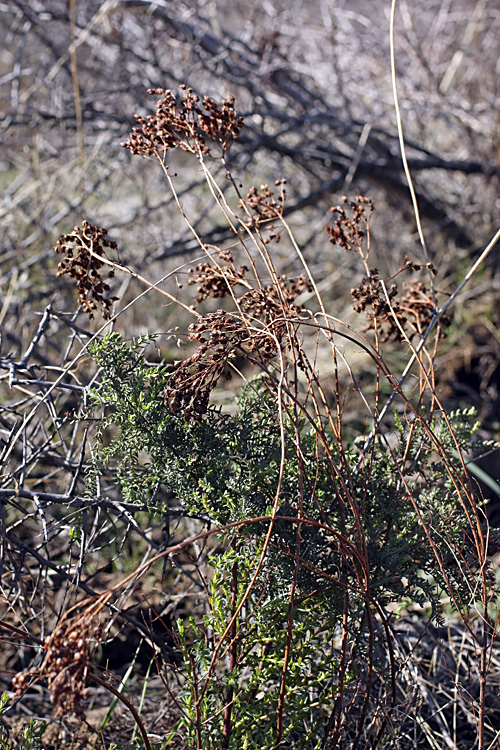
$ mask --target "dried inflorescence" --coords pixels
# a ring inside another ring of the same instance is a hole
[[[41,665],[15,675],[13,679],[13,687],[18,698],[32,682],[41,679],[47,679],[51,702],[56,706],[55,716],[63,716],[72,711],[79,717],[84,717],[82,703],[88,696],[87,687],[89,675],[91,653],[96,649],[100,642],[99,634],[98,609],[92,607],[70,617],[64,617],[50,636],[46,638],[43,646],[45,654]]]
[[[356,252],[360,252],[362,242],[365,236],[374,207],[371,199],[363,196],[358,196],[349,203],[353,218],[349,218],[343,206],[334,206],[329,211],[337,216],[332,226],[327,226],[327,232],[330,236],[330,242],[347,250]],[[344,196],[342,199],[344,205],[348,205],[348,199]]]
[[[409,283],[404,283],[403,288],[406,293],[400,297],[398,301],[402,317],[404,317],[407,329],[409,327],[412,333],[423,334],[430,323],[436,311],[434,301],[431,293],[427,290],[422,282],[414,280]],[[451,324],[451,320],[449,316],[442,314],[439,320],[441,328],[446,328]]]
[[[240,200],[240,206],[245,207],[249,215],[246,225],[251,229],[260,228],[266,224],[270,233],[269,236],[263,239],[266,244],[272,240],[277,243],[280,241],[280,233],[272,223],[275,219],[280,219],[283,215],[286,196],[286,192],[284,186],[286,181],[282,179],[275,182],[276,187],[281,186],[280,194],[277,198],[267,184],[261,185],[260,190],[252,186],[245,199]]]
[[[351,289],[355,311],[366,314],[368,321],[367,330],[377,330],[381,337],[381,343],[389,340],[402,341],[416,334],[423,335],[436,312],[435,299],[420,281],[413,281],[409,284],[404,284],[405,294],[399,297],[397,284],[393,283],[385,287],[377,269],[368,269],[368,247],[364,248],[363,243],[369,232],[369,222],[374,209],[371,199],[358,195],[354,200],[348,201],[347,197],[342,198],[343,206],[331,207],[330,212],[336,215],[333,226],[327,226],[327,233],[331,236],[329,241],[344,249],[358,253],[362,259],[368,275],[364,277],[358,287]],[[397,275],[406,270],[420,271],[421,266],[408,259]],[[451,323],[447,316],[441,316],[440,321],[441,329]],[[425,266],[434,276],[436,272],[430,262]],[[346,206],[350,208],[351,218],[347,215]]]
[[[157,156],[171,149],[179,148],[190,153],[211,155],[210,150],[206,143],[207,139],[216,142],[224,155],[231,144],[240,135],[243,125],[243,117],[236,115],[233,96],[223,99],[220,105],[208,96],[204,97],[200,106],[200,99],[188,86],[180,85],[181,97],[180,102],[172,91],[160,89],[148,89],[148,93],[160,97],[156,104],[156,114],[146,116],[134,115],[139,126],[133,128],[128,140],[120,144],[134,154],[140,154],[148,157]]]
[[[267,324],[279,317],[289,316],[297,316],[303,311],[303,307],[295,304],[296,298],[305,291],[312,292],[312,285],[305,274],[301,274],[294,280],[289,280],[285,275],[278,275],[274,284],[261,286],[257,289],[251,288],[245,277],[249,271],[248,267],[244,265],[237,268],[234,262],[233,255],[227,250],[221,250],[215,254],[225,265],[208,261],[201,263],[189,270],[188,286],[198,284],[197,294],[194,298],[195,306],[207,299],[221,299],[226,297],[238,286],[243,286],[248,290],[239,296],[233,295],[240,310],[248,315],[258,319]]]
[[[312,285],[305,274],[301,274],[294,280],[289,280],[285,275],[278,275],[274,284],[263,286],[258,289],[246,292],[239,300],[239,305],[242,311],[250,316],[258,318],[267,325],[271,323],[275,326],[284,324],[286,319],[298,317],[304,310],[303,306],[295,304],[296,298],[305,291],[312,292]]]
[[[390,340],[401,341],[416,334],[423,335],[436,311],[432,296],[420,281],[413,281],[402,286],[407,292],[398,298],[398,286],[393,282],[385,294],[377,269],[370,269],[370,276],[364,278],[359,286],[350,290],[355,302],[353,306],[356,312],[365,312],[369,323],[365,330],[376,329],[382,334],[381,342]],[[441,328],[449,325],[451,321],[447,316],[442,316],[440,320]],[[414,264],[408,263],[406,267],[415,268]]]
[[[385,325],[387,329],[381,341],[386,341],[391,338],[402,340],[401,332],[396,323],[395,316],[399,318],[400,311],[398,303],[394,300],[398,291],[397,286],[394,282],[387,291],[387,299],[383,292],[378,269],[370,269],[370,275],[363,278],[358,287],[351,289],[351,294],[355,302],[353,306],[357,313],[365,312],[369,324],[365,330],[376,329],[382,332]]]
[[[104,264],[98,257],[106,257],[105,248],[117,250],[117,243],[107,238],[107,230],[92,224],[84,220],[80,227],[75,227],[70,234],[64,234],[60,236],[54,248],[55,252],[64,256],[59,263],[56,276],[68,275],[77,282],[78,300],[84,312],[93,318],[93,312],[99,304],[104,319],[110,318],[112,302],[118,297],[106,297],[105,294],[111,290],[109,284],[103,280],[100,270]],[[114,275],[114,271],[110,270],[106,276],[111,279]]]
[[[240,284],[245,284],[244,280],[248,270],[247,266],[236,267],[231,253],[226,250],[221,250],[216,253],[217,257],[226,265],[218,264],[209,261],[205,261],[190,269],[189,274],[188,285],[193,285],[198,284],[197,289],[197,293],[194,300],[196,306],[206,299],[215,298],[221,299],[230,294],[232,288]]]
[[[199,343],[194,355],[181,363],[169,379],[165,392],[165,398],[173,412],[183,411],[184,418],[198,420],[206,413],[211,393],[222,376],[228,379],[232,376],[229,364],[233,356],[240,356],[263,364],[274,357],[289,333],[289,324],[297,319],[303,308],[295,303],[296,297],[312,287],[306,277],[302,274],[296,281],[290,281],[279,275],[275,284],[246,292],[235,300],[245,319],[221,310],[206,314],[189,326],[189,339]],[[224,256],[231,264],[225,270],[208,264],[203,264],[203,276],[206,280],[206,289],[202,286],[204,297],[226,297],[230,283],[237,283],[244,275],[236,276],[232,256],[228,252]],[[231,280],[225,275],[230,271],[233,276]],[[249,325],[250,320],[255,321],[255,325]]]
[[[276,343],[272,335],[264,331],[250,331],[248,325],[236,316],[219,309],[214,313],[208,313],[189,326],[189,339],[200,343],[193,356],[181,363],[170,378],[165,391],[165,399],[174,413],[182,410],[185,420],[200,420],[207,410],[211,393],[223,375],[229,380],[231,376],[229,365],[232,355],[239,354],[244,356],[255,355],[262,361],[272,358],[276,353]]]

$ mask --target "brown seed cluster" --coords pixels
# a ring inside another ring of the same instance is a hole
[[[365,312],[369,324],[365,330],[376,329],[382,332],[385,325],[386,331],[381,339],[383,343],[390,339],[402,340],[402,336],[393,316],[400,318],[400,310],[395,298],[398,292],[397,286],[394,282],[387,291],[390,305],[383,292],[377,268],[370,270],[370,276],[363,278],[359,286],[350,290],[355,301],[353,308],[357,313]]]
[[[398,300],[401,316],[404,321],[407,330],[409,330],[413,333],[423,334],[427,328],[435,312],[435,306],[432,296],[426,289],[422,282],[414,280],[409,283],[404,283],[403,288],[406,292]],[[447,328],[451,323],[451,319],[446,315],[441,315],[440,320],[441,328]]]
[[[353,307],[356,312],[365,312],[369,323],[365,330],[376,329],[382,334],[381,342],[391,340],[403,342],[405,335],[409,338],[417,334],[422,335],[427,328],[435,312],[434,300],[421,281],[414,281],[403,285],[406,294],[398,297],[398,287],[394,282],[387,290],[388,301],[384,293],[377,268],[371,269],[370,276],[364,278],[359,286],[350,291],[355,301]],[[450,318],[442,315],[440,322],[442,328],[449,326],[451,322]]]
[[[197,293],[194,299],[196,305],[207,299],[223,298],[228,296],[234,288],[239,285],[246,287],[248,291],[235,298],[241,310],[267,323],[278,317],[299,315],[303,310],[302,306],[295,306],[295,299],[304,291],[312,291],[312,286],[305,274],[301,274],[296,280],[289,280],[285,275],[278,275],[274,284],[262,286],[258,289],[251,289],[245,278],[249,270],[247,266],[236,267],[232,254],[225,249],[216,253],[219,258],[227,263],[227,265],[216,264],[206,261],[189,270],[188,285],[198,284]]]
[[[203,316],[189,326],[189,339],[200,343],[193,356],[183,361],[172,374],[165,389],[165,399],[174,413],[182,411],[185,419],[199,421],[207,411],[211,393],[221,378],[231,379],[229,364],[234,355],[241,356],[253,362],[257,361],[263,364],[273,358],[289,333],[289,324],[297,319],[303,308],[295,303],[296,298],[302,291],[310,289],[310,283],[302,274],[296,281],[290,281],[283,276],[278,277],[276,284],[245,292],[236,302],[245,316],[245,321],[233,314],[220,310]],[[203,273],[212,280],[216,281],[212,296],[226,296],[228,287],[226,276],[217,269],[206,264],[211,271],[204,269]],[[253,319],[256,325],[249,325],[248,321]],[[234,274],[234,263],[230,270]]]
[[[228,358],[242,340],[242,323],[222,310],[208,314],[189,326],[189,339],[201,342],[193,356],[183,361],[177,368],[169,380],[165,390],[165,399],[174,413],[182,410],[185,420],[199,421],[208,408],[210,395],[224,371],[229,379],[230,372],[227,368]]]
[[[284,187],[286,180],[280,180],[275,182],[276,187],[281,186],[280,194],[277,198],[267,184],[261,185],[260,190],[252,186],[245,199],[240,200],[240,206],[246,207],[250,215],[245,223],[250,229],[261,228],[266,224],[270,234],[263,240],[266,244],[273,240],[277,244],[280,240],[280,235],[278,230],[272,223],[275,219],[280,219],[283,215],[286,196],[286,192]]]
[[[78,300],[84,312],[93,318],[93,313],[99,304],[104,319],[110,319],[112,302],[119,298],[104,296],[110,290],[110,286],[103,278],[100,271],[104,263],[97,256],[106,257],[105,248],[117,250],[117,243],[107,238],[107,230],[92,224],[84,220],[80,227],[75,227],[70,234],[64,234],[60,236],[54,248],[55,252],[64,256],[59,263],[56,276],[68,275],[77,282]],[[108,279],[114,277],[114,271],[110,270],[107,275]]]
[[[328,226],[326,231],[330,236],[330,242],[349,251],[360,252],[362,241],[366,234],[370,218],[374,210],[373,202],[369,198],[362,196],[357,196],[349,204],[352,214],[352,218],[348,218],[345,208],[341,206],[332,207],[329,211],[337,216],[334,222],[333,226]],[[348,199],[344,196],[342,199],[344,205],[347,205]]]
[[[278,320],[288,318],[297,318],[303,311],[303,306],[295,304],[296,298],[305,291],[312,292],[312,285],[305,274],[301,274],[294,280],[290,280],[284,275],[277,276],[275,283],[245,293],[239,300],[239,304],[242,311],[250,316],[258,318],[267,325],[272,324],[275,329]]]
[[[221,299],[229,295],[232,288],[239,284],[243,283],[245,276],[248,272],[247,266],[242,266],[238,269],[234,263],[232,254],[226,250],[220,250],[216,254],[219,259],[227,264],[224,265],[211,263],[212,262],[206,261],[189,270],[188,286],[198,284],[197,289],[197,293],[194,298],[195,306],[199,305],[202,301],[212,298],[217,298]]]
[[[165,398],[173,413],[183,410],[184,419],[199,421],[208,409],[210,395],[223,374],[227,380],[231,378],[231,372],[228,365],[233,354],[247,356],[256,355],[261,362],[271,358],[276,354],[276,345],[272,336],[264,331],[250,331],[247,325],[237,317],[222,310],[212,313],[208,313],[189,326],[189,339],[200,342],[194,355],[181,363],[171,377],[165,390]]]
[[[367,197],[359,195],[350,201],[344,196],[342,200],[343,205],[332,207],[329,211],[337,216],[332,226],[327,226],[327,232],[330,236],[330,242],[346,250],[358,253],[362,258],[368,275],[364,277],[358,287],[351,289],[351,293],[354,300],[354,310],[359,313],[364,312],[368,320],[367,330],[377,330],[381,337],[381,343],[389,340],[402,341],[415,335],[423,335],[436,311],[434,298],[420,281],[413,281],[409,284],[404,284],[405,295],[399,296],[397,284],[393,283],[384,289],[378,270],[367,268],[368,250],[363,249],[363,241],[368,233],[370,219],[374,209],[373,202]],[[419,271],[421,266],[408,259],[397,275],[405,270]],[[440,319],[441,329],[450,324],[450,319],[443,315]],[[436,272],[430,262],[426,267],[434,276]],[[346,206],[350,209],[351,218],[347,215]]]
[[[96,613],[91,608],[82,614],[62,619],[52,634],[47,637],[43,646],[45,654],[41,665],[15,675],[13,679],[13,687],[18,698],[34,680],[47,679],[51,702],[56,706],[55,716],[63,716],[72,711],[79,717],[84,718],[82,703],[88,696],[87,687],[91,654],[99,644],[99,630]]]
[[[206,143],[207,139],[218,144],[224,156],[231,143],[240,135],[243,125],[243,118],[235,113],[233,96],[223,99],[220,105],[206,95],[200,105],[200,99],[188,86],[180,85],[181,94],[180,101],[171,90],[155,89],[148,89],[148,94],[160,96],[156,105],[156,114],[146,116],[134,115],[138,125],[133,128],[128,140],[120,144],[134,154],[140,154],[148,157],[157,156],[171,149],[179,148],[190,153],[211,155],[210,150]]]

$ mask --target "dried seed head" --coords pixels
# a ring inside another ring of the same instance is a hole
[[[365,235],[374,208],[373,203],[370,199],[364,196],[356,196],[355,200],[351,201],[349,206],[353,218],[349,218],[345,209],[343,206],[334,206],[329,211],[337,216],[334,222],[333,226],[327,226],[326,230],[330,237],[330,242],[344,249],[356,252],[360,252],[361,248],[361,244]],[[342,200],[344,204],[348,204],[348,199],[344,196]]]
[[[89,696],[86,687],[89,673],[91,652],[99,643],[99,628],[98,624],[99,608],[91,606],[71,617],[63,618],[52,634],[45,639],[44,646],[45,654],[41,665],[16,675],[13,679],[13,686],[17,696],[21,695],[30,682],[42,679],[47,679],[52,703],[56,706],[55,716],[63,716],[72,710],[77,716],[84,717],[82,702]]]
[[[110,318],[112,302],[118,298],[105,296],[110,290],[109,284],[102,278],[100,270],[104,264],[99,258],[106,257],[105,248],[117,250],[117,243],[107,238],[107,230],[83,221],[80,227],[75,227],[70,234],[64,234],[60,236],[54,248],[55,252],[64,256],[58,265],[57,276],[68,275],[77,282],[78,300],[86,314],[93,319],[93,313],[99,304],[104,319]],[[108,279],[114,277],[114,271],[110,270],[107,275]]]
[[[296,297],[304,291],[312,288],[304,274],[291,281],[283,276],[278,276],[274,284],[253,289],[245,282],[246,267],[235,268],[231,254],[226,251],[220,258],[228,262],[227,267],[205,262],[194,269],[189,284],[199,283],[197,301],[211,297],[224,297],[238,285],[243,285],[249,290],[235,300],[244,315],[243,319],[233,314],[220,310],[203,316],[189,326],[189,339],[200,344],[192,357],[183,361],[169,378],[165,391],[165,399],[173,413],[182,411],[186,420],[200,421],[208,408],[210,396],[221,377],[230,378],[230,359],[236,355],[264,364],[277,355],[279,346],[288,339],[290,320],[297,319],[303,310],[295,301]],[[247,324],[251,318],[254,324]]]
[[[200,98],[188,86],[180,85],[181,95],[180,102],[171,90],[155,89],[148,89],[148,93],[160,97],[156,104],[156,114],[144,117],[140,115],[135,116],[138,125],[133,128],[128,140],[120,144],[133,154],[140,154],[148,157],[160,155],[169,150],[177,148],[196,154],[211,155],[206,139],[216,142],[224,155],[231,144],[240,135],[243,125],[243,118],[237,115],[234,108],[234,97],[230,96],[219,105],[206,95],[200,107]]]

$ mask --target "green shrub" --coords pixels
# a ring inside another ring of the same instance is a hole
[[[435,388],[435,362],[450,300],[438,307],[433,267],[408,261],[386,281],[368,261],[372,202],[362,195],[332,208],[333,224],[325,228],[330,241],[358,257],[365,277],[352,290],[354,309],[368,324],[361,332],[329,313],[306,261],[285,218],[285,190],[280,180],[278,197],[266,184],[243,195],[234,176],[226,174],[238,205],[218,186],[207,165],[212,157],[224,161],[243,124],[230,97],[219,105],[184,88],[179,98],[159,89],[155,115],[139,117],[125,148],[159,162],[187,225],[197,238],[205,259],[190,270],[188,285],[196,286],[193,307],[105,256],[117,247],[104,230],[86,222],[58,240],[59,271],[76,279],[80,303],[91,316],[99,308],[108,320],[113,302],[101,271],[128,272],[196,318],[182,338],[196,347],[193,354],[171,364],[148,365],[145,354],[155,335],[128,341],[116,332],[97,338],[90,349],[100,373],[87,393],[87,417],[94,426],[86,486],[87,497],[99,504],[103,486],[134,508],[168,520],[172,498],[180,515],[200,521],[199,533],[160,552],[154,562],[210,537],[210,573],[205,579],[205,613],[177,622],[175,663],[163,666],[165,679],[172,679],[180,718],[172,737],[197,750],[371,748],[410,747],[420,721],[405,729],[422,683],[412,677],[412,661],[395,629],[395,612],[420,608],[439,626],[445,611],[454,612],[472,638],[480,694],[472,701],[480,748],[484,748],[486,679],[497,626],[488,613],[498,600],[487,558],[487,525],[482,501],[478,500],[464,461],[477,427],[470,412],[446,413]],[[191,153],[205,175],[214,203],[226,220],[245,263],[238,266],[231,249],[206,246],[185,214],[165,159],[172,147]],[[53,670],[58,643],[78,643],[76,632],[86,622],[89,640],[99,641],[98,618],[120,583],[99,597],[76,607],[55,629],[42,668]],[[78,708],[83,689],[82,646],[73,660],[67,655],[67,704]],[[272,248],[277,241],[287,242],[299,265],[287,275],[277,272]],[[244,367],[236,402],[216,407],[212,396]],[[344,352],[344,343],[355,348],[365,367],[354,373]],[[388,365],[394,351],[405,351],[402,373]],[[469,611],[481,613],[480,636],[469,623]],[[400,293],[395,278],[408,273],[416,274]],[[147,747],[147,731],[134,715]],[[203,315],[195,309],[208,301]]]

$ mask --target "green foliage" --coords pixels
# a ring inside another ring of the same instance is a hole
[[[280,704],[280,692],[283,675],[283,656],[288,648],[293,655],[287,674],[282,722],[284,747],[320,748],[323,730],[338,693],[338,669],[335,634],[336,618],[325,616],[323,597],[314,596],[295,604],[293,629],[290,635],[287,630],[289,607],[287,602],[274,600],[258,606],[258,594],[254,591],[246,598],[247,586],[254,572],[255,557],[246,545],[236,551],[230,550],[212,559],[214,574],[210,587],[209,603],[210,613],[201,625],[197,625],[192,617],[187,624],[179,622],[180,645],[187,669],[183,695],[185,714],[179,723],[178,730],[187,735],[195,747],[198,727],[201,727],[201,747],[217,749],[223,740],[223,712],[230,693],[232,722],[230,748],[252,748],[262,750],[274,747],[276,740],[276,713]],[[246,606],[237,619],[233,633],[235,654],[233,667],[225,670],[221,664],[212,667],[216,647],[226,630],[231,613],[244,597]],[[238,578],[236,605],[232,599],[232,585],[236,569]],[[196,704],[195,697],[203,697]]]
[[[28,724],[22,728],[16,741],[9,737],[9,733],[3,722],[3,716],[9,700],[8,695],[5,691],[0,698],[0,750],[39,750],[43,750],[42,736],[48,723],[30,719]]]
[[[468,518],[457,501],[457,486],[465,484],[458,460],[448,471],[446,464],[453,437],[445,420],[437,430],[416,422],[408,445],[408,428],[396,417],[400,440],[392,451],[379,439],[366,455],[352,446],[348,451],[335,444],[331,435],[326,450],[318,444],[319,427],[302,421],[298,428],[286,410],[280,422],[276,397],[264,379],[253,380],[243,391],[235,414],[225,414],[211,406],[203,421],[186,421],[180,413],[172,413],[163,395],[170,374],[166,366],[147,366],[142,352],[152,337],[126,342],[115,332],[94,346],[93,354],[102,369],[102,383],[90,393],[93,409],[102,409],[94,447],[94,460],[88,479],[88,492],[93,491],[96,475],[113,471],[125,500],[164,513],[160,489],[173,493],[189,515],[200,516],[219,525],[242,522],[241,532],[257,550],[268,529],[269,518],[279,492],[278,507],[262,572],[268,598],[287,597],[292,577],[297,573],[297,591],[307,595],[323,589],[325,605],[330,613],[341,611],[340,570],[359,597],[353,594],[357,607],[367,592],[359,587],[366,562],[370,569],[370,594],[382,604],[408,597],[416,601],[435,600],[436,585],[452,580],[467,598],[455,549],[462,548]],[[469,440],[477,425],[467,426],[471,413],[452,414],[462,444]],[[434,544],[444,556],[444,567],[437,565]],[[106,429],[113,428],[108,445],[102,444]],[[300,551],[296,546],[300,508]],[[347,487],[351,495],[348,503],[342,495]],[[366,560],[358,553],[366,545]],[[435,431],[438,443],[431,441]]]
[[[277,710],[280,714],[282,746],[315,750],[321,746],[324,728],[330,722],[339,694],[354,701],[367,668],[382,669],[383,656],[374,650],[374,615],[391,602],[429,602],[436,617],[441,591],[454,590],[454,605],[465,609],[472,604],[475,561],[467,536],[469,508],[460,493],[468,483],[460,460],[449,457],[454,445],[465,449],[477,427],[470,412],[454,412],[449,420],[404,422],[396,413],[397,441],[390,447],[379,434],[367,449],[364,435],[347,447],[338,444],[330,432],[304,413],[299,417],[285,397],[280,402],[271,376],[258,378],[244,387],[235,412],[230,414],[210,406],[202,419],[186,421],[185,416],[171,410],[164,395],[172,371],[162,365],[148,366],[143,354],[152,337],[127,342],[114,332],[93,347],[93,355],[101,368],[101,383],[90,392],[92,414],[100,413],[87,489],[92,493],[101,474],[116,480],[125,499],[154,512],[169,513],[162,497],[164,490],[174,494],[187,514],[223,526],[233,524],[225,552],[212,556],[207,615],[203,622],[178,622],[179,647],[183,661],[182,717],[177,728],[193,747],[270,749],[277,742]],[[341,644],[342,622],[350,637]]]

